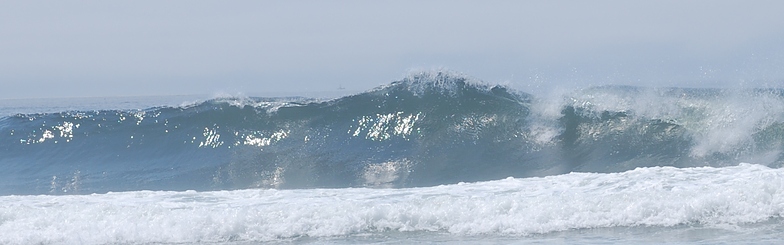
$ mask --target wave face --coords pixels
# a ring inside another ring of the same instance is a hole
[[[667,88],[663,89],[617,86],[595,87],[552,97],[537,97],[501,86],[492,86],[461,76],[436,72],[417,74],[367,92],[327,101],[320,101],[304,98],[220,98],[188,106],[125,110],[69,111],[56,113],[20,114],[0,119],[0,187],[0,194],[102,193],[112,191],[153,190],[217,190],[259,188],[371,187],[417,187],[518,177],[548,176],[573,172],[621,173],[640,167],[669,166],[684,168],[701,166],[724,167],[746,161],[779,168],[784,162],[784,91],[773,89],[741,90]]]

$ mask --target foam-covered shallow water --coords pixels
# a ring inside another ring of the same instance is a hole
[[[417,188],[385,189],[360,188],[279,190],[265,189],[202,192],[140,191],[85,195],[0,196],[0,244],[66,244],[229,243],[279,242],[290,243],[359,243],[394,240],[401,242],[475,241],[513,243],[571,241],[606,243],[621,240],[644,242],[706,242],[753,238],[760,243],[784,241],[778,234],[784,231],[781,220],[784,209],[784,170],[751,164],[719,168],[709,167],[687,168],[660,167],[641,168],[619,173],[575,173],[544,177],[518,178]]]
[[[771,88],[734,90],[611,86],[592,87],[544,97],[450,73],[426,71],[362,93],[332,99],[245,97],[220,97],[207,100],[176,98],[103,98],[0,101],[0,244],[248,244],[265,243],[306,244],[525,243],[780,243],[782,231],[782,168],[784,161],[784,90]]]

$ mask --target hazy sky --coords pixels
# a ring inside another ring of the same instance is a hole
[[[365,90],[400,79],[412,69],[447,68],[492,83],[506,84],[524,91],[546,90],[555,87],[579,87],[610,84],[657,86],[716,87],[752,86],[781,87],[784,75],[784,1],[449,1],[396,1],[0,1],[0,98],[62,97],[236,93],[251,94],[296,93],[335,90],[339,85],[349,90]]]

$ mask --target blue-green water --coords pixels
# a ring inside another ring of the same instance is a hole
[[[367,244],[450,243],[493,244],[563,243],[596,244],[619,243],[780,243],[784,208],[784,153],[784,91],[775,89],[731,90],[608,86],[582,89],[555,96],[543,97],[446,73],[423,73],[362,93],[330,99],[299,97],[219,97],[207,100],[198,96],[0,100],[0,237],[2,244],[247,244],[264,243]]]

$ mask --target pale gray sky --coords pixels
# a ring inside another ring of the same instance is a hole
[[[365,90],[400,79],[411,69],[447,68],[492,83],[506,84],[524,91],[546,90],[553,87],[579,87],[610,84],[654,86],[719,87],[749,86],[782,87],[784,73],[784,1],[435,1],[397,1],[0,1],[0,98],[62,97],[236,93],[254,94],[295,93],[334,90],[339,86],[352,90]]]

